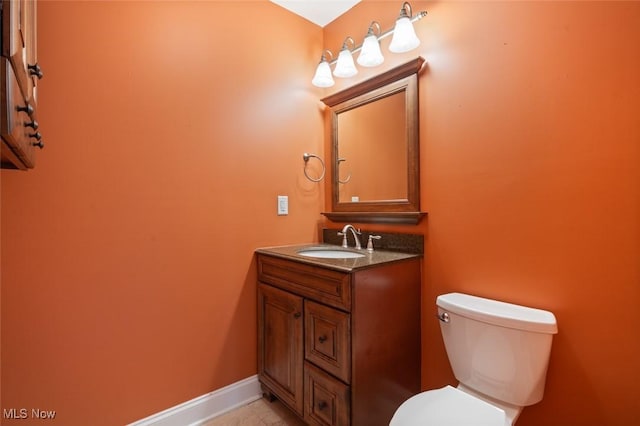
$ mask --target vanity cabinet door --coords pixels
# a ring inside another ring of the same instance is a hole
[[[301,416],[303,415],[303,310],[303,298],[291,293],[277,289],[271,286],[259,283],[258,288],[258,362],[259,376],[262,383],[282,401]]]

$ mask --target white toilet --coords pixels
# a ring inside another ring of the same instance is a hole
[[[398,408],[390,422],[390,426],[508,426],[513,425],[524,407],[539,402],[543,396],[548,363],[553,335],[557,333],[557,325],[555,317],[551,312],[458,293],[450,293],[437,297],[438,315],[446,351],[455,376],[460,383],[456,388],[450,386],[417,394],[406,401]]]

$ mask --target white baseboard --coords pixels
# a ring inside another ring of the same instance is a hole
[[[254,401],[262,397],[262,393],[257,375],[254,375],[225,387],[185,402],[130,424],[127,426],[198,426],[211,419],[239,407]]]

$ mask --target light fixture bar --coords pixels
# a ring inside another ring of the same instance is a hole
[[[427,15],[427,11],[420,11],[415,14],[410,20],[411,24],[423,18]],[[377,38],[380,40],[386,38],[394,33],[394,28],[392,28],[380,34]],[[362,49],[363,43],[354,47],[351,51],[352,54],[354,54]],[[335,65],[337,62],[337,58],[329,62],[330,65]]]

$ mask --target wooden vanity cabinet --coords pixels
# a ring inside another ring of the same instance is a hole
[[[258,253],[258,361],[259,379],[266,394],[276,397],[311,425],[346,425],[365,426],[388,425],[393,414],[402,402],[420,391],[420,376],[421,341],[420,336],[421,261],[419,257],[352,270],[345,270]]]

